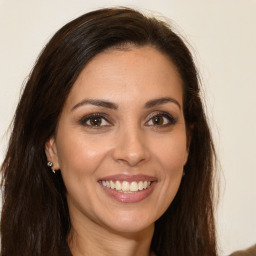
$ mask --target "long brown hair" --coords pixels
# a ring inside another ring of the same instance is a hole
[[[176,66],[183,81],[184,101],[184,113],[186,125],[189,132],[193,126],[193,135],[191,140],[189,158],[184,170],[186,174],[182,181],[178,192],[174,200],[166,212],[156,223],[151,248],[158,256],[196,256],[216,256],[215,226],[213,212],[213,184],[215,155],[213,143],[199,94],[199,85],[197,71],[190,52],[181,38],[164,22],[148,17],[132,9],[124,8],[103,9],[88,13],[70,22],[57,32],[43,50],[28,80],[17,108],[15,116],[7,153],[1,169],[2,173],[3,204],[1,220],[1,251],[4,256],[30,256],[71,255],[66,240],[71,226],[65,193],[65,189],[60,172],[54,175],[46,165],[47,161],[44,148],[46,142],[55,132],[59,116],[69,93],[80,72],[93,57],[107,48],[114,47],[129,43],[137,46],[150,45],[167,55]]]

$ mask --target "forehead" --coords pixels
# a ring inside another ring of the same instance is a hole
[[[136,47],[138,46],[128,46],[130,47],[112,48],[107,50],[95,56],[85,67],[74,84],[67,101],[70,104],[80,100],[84,97],[99,98],[103,98],[106,100],[117,101],[125,100],[128,96],[132,99],[138,99],[138,95],[140,95],[139,99],[144,100],[149,100],[152,98],[171,96],[175,96],[179,100],[182,106],[182,80],[175,66],[170,59],[170,58],[158,50],[150,46]]]

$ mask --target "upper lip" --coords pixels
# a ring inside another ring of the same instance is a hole
[[[130,182],[135,181],[137,182],[142,181],[150,181],[152,182],[157,180],[156,177],[141,174],[133,175],[122,174],[118,174],[116,175],[112,175],[100,178],[99,181],[117,181],[126,181]]]

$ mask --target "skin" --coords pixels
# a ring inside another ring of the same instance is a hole
[[[149,46],[137,47],[131,46],[126,49],[111,49],[99,54],[90,61],[80,74],[69,95],[60,116],[56,135],[46,143],[46,153],[49,161],[53,162],[55,170],[60,169],[67,189],[67,198],[72,226],[69,238],[69,244],[73,255],[131,255],[150,255],[150,244],[154,230],[154,223],[166,210],[171,203],[177,192],[182,178],[183,169],[188,156],[186,130],[183,112],[183,98],[182,81],[173,63],[163,54],[154,48]],[[151,193],[144,199],[135,203],[125,203],[115,200],[105,192],[99,181],[103,176],[122,174],[135,175],[140,174],[152,176],[156,181]],[[97,106],[91,103],[87,99],[109,102],[115,105],[115,109],[105,105]],[[88,115],[99,113],[102,117],[96,117],[99,126],[95,126]],[[166,100],[154,101],[162,98]]]

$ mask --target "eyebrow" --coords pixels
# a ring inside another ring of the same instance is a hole
[[[92,105],[102,107],[116,110],[118,109],[118,105],[114,103],[108,101],[93,99],[85,99],[83,100],[72,107],[71,111],[73,111],[79,107],[89,104]],[[180,103],[176,100],[172,98],[168,97],[162,97],[164,98],[160,98],[148,101],[144,106],[144,108],[151,108],[156,106],[161,105],[168,103],[172,103],[176,104],[181,110],[181,106]]]
[[[89,99],[85,99],[83,100],[75,105],[75,106],[72,107],[71,111],[72,111],[84,105],[90,104],[91,105],[107,108],[117,110],[118,108],[118,106],[114,103],[106,101],[100,100]]]
[[[167,97],[163,97],[165,98],[160,98],[148,101],[145,105],[145,108],[149,108],[154,107],[160,105],[162,105],[168,103],[172,103],[176,104],[179,108],[180,110],[181,108],[181,106],[179,102],[173,98]]]

